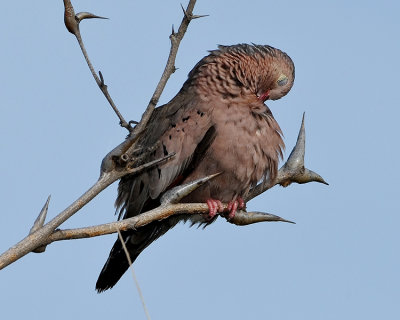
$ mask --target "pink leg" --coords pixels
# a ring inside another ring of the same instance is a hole
[[[239,209],[243,209],[247,206],[246,205],[242,197],[238,196],[236,200],[238,201],[238,207]]]
[[[209,208],[209,211],[208,218],[211,219],[218,213],[216,212],[222,212],[223,210],[223,206],[221,202],[222,201],[212,199],[208,199],[210,200],[207,200],[207,204]]]
[[[230,211],[228,217],[230,219],[231,219],[235,216],[237,209],[241,209],[245,208],[245,204],[244,200],[240,197],[237,197],[235,201],[230,201],[228,204],[228,210]]]
[[[234,200],[236,201],[230,201],[228,204],[228,210],[230,211],[228,217],[228,219],[232,219],[235,216],[237,208],[238,208],[238,201]]]

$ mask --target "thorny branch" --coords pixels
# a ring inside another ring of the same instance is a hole
[[[42,240],[39,247],[43,247],[55,241],[87,238],[105,235],[115,233],[119,230],[124,231],[130,229],[136,229],[148,224],[153,221],[165,219],[173,215],[180,214],[207,214],[209,209],[207,205],[202,203],[177,203],[185,196],[210,179],[214,178],[218,173],[195,181],[186,185],[176,187],[164,194],[161,201],[163,203],[159,207],[131,218],[100,225],[74,229],[56,230]],[[278,184],[286,186],[294,182],[299,183],[318,182],[327,184],[321,176],[304,167],[305,139],[304,116],[302,123],[296,145],[285,164],[279,170],[277,179],[269,185],[259,185],[254,188],[246,199],[247,201]],[[226,221],[236,225],[246,225],[266,221],[271,221],[292,222],[272,214],[258,212],[252,212],[238,211],[234,218]],[[0,258],[0,267],[2,267],[2,255]],[[223,204],[227,212],[227,205]],[[221,215],[228,218],[223,212]],[[43,215],[43,211],[39,216]]]
[[[119,111],[111,97],[108,91],[108,86],[104,83],[104,79],[102,74],[99,70],[99,77],[96,73],[92,64],[90,60],[82,39],[79,27],[80,22],[85,19],[91,19],[95,18],[102,19],[107,19],[107,18],[98,16],[88,12],[81,12],[75,15],[74,9],[70,0],[64,0],[64,22],[67,29],[70,33],[74,34],[77,40],[90,70],[97,84],[118,117],[120,121],[120,125],[125,128],[130,132],[134,129],[131,126],[131,121],[128,123]]]
[[[40,215],[42,218],[38,218],[28,236],[2,254],[0,257],[0,270],[19,259],[28,253],[33,251],[42,252],[47,239],[54,231],[57,228],[107,187],[125,175],[130,174],[137,173],[160,162],[165,161],[174,156],[173,154],[150,163],[143,164],[140,156],[135,158],[131,156],[136,148],[134,143],[137,139],[139,132],[135,129],[143,126],[138,125],[127,139],[107,154],[102,161],[100,179],[79,198],[68,207],[49,222],[44,225],[44,218],[47,209],[42,210]],[[91,18],[96,18],[97,16],[85,12],[76,14],[70,0],[64,0],[64,9],[65,7],[64,21],[67,29],[76,36],[78,40],[95,80],[99,85],[99,80],[87,56],[79,31],[79,22],[84,19]],[[177,50],[191,20],[196,17],[192,13],[196,0],[191,0],[185,12],[185,15],[179,28],[179,41],[171,44],[175,49],[171,51],[172,58],[167,59],[174,65]],[[171,74],[167,76],[164,75],[160,81],[162,89]],[[107,87],[101,86],[102,92],[107,92]],[[152,109],[148,107],[146,113],[151,115]],[[157,101],[161,93],[160,92],[154,95]],[[151,150],[142,150],[142,153],[151,152]],[[106,94],[107,101],[110,101]]]
[[[96,226],[65,230],[58,230],[57,228],[107,187],[125,175],[137,173],[171,158],[173,154],[149,163],[143,163],[140,154],[146,154],[152,150],[141,150],[136,145],[137,139],[144,129],[155,107],[169,77],[175,70],[175,59],[179,45],[191,20],[200,17],[192,13],[196,0],[190,0],[177,34],[173,31],[170,37],[171,41],[171,49],[167,64],[160,81],[140,122],[131,132],[129,137],[105,156],[102,162],[100,178],[92,187],[68,207],[49,222],[44,225],[50,198],[45,203],[28,236],[5,252],[0,257],[0,270],[31,252],[43,252],[47,245],[55,241],[93,237],[117,232],[117,230],[124,230],[138,228],[156,220],[161,220],[175,214],[197,214],[208,213],[208,206],[204,204],[180,204],[178,201],[205,182],[218,174],[203,178],[186,185],[177,187],[167,192],[161,199],[161,206],[153,210],[141,214],[132,218]],[[277,179],[269,184],[260,184],[253,188],[245,200],[248,201],[277,184],[287,186],[293,182],[300,183],[305,183],[314,181],[327,184],[319,175],[304,167],[305,139],[304,116],[296,145],[287,161],[279,171]],[[65,10],[65,23],[68,30],[74,34],[77,38],[93,75],[110,104],[112,100],[109,96],[103,79],[99,80],[88,58],[80,37],[79,28],[79,23],[82,19],[98,17],[88,13],[79,13],[75,15],[70,0],[64,0]],[[238,225],[245,225],[265,221],[273,221],[292,222],[275,215],[265,213],[238,211],[234,218],[226,221]],[[123,126],[124,117],[120,116],[121,124]],[[224,213],[220,214],[225,217]]]
[[[198,18],[204,17],[206,15],[194,15],[193,12],[196,0],[190,0],[186,10],[182,7],[184,15],[177,32],[175,32],[173,27],[170,37],[171,45],[169,54],[165,68],[147,107],[140,121],[129,136],[126,141],[131,142],[131,146],[121,155],[121,159],[123,160],[129,157],[132,152],[136,147],[135,143],[146,127],[164,89],[171,75],[176,71],[175,62],[178,51],[181,41],[183,38],[191,21]]]
[[[169,54],[166,65],[160,80],[152,96],[139,124],[135,128],[133,133],[137,135],[142,132],[145,128],[154,110],[165,87],[167,82],[172,74],[176,71],[175,62],[177,54],[181,41],[183,38],[192,19],[203,17],[206,15],[193,15],[193,11],[196,1],[197,0],[190,0],[186,10],[182,7],[184,15],[181,23],[178,29],[178,32],[175,33],[173,26],[172,28],[172,32],[170,36],[171,46]]]

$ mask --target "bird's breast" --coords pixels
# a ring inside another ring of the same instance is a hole
[[[232,103],[223,107],[213,108],[212,119],[216,128],[216,137],[199,166],[194,170],[192,180],[202,176],[219,172],[223,173],[212,180],[198,192],[199,201],[208,198],[216,198],[222,201],[229,201],[238,196],[244,196],[252,186],[264,177],[275,177],[280,153],[283,143],[280,134],[273,125],[279,127],[273,117],[269,121],[263,116],[256,115],[248,106],[241,103]]]

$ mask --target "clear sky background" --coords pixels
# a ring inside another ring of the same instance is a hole
[[[296,139],[302,115],[306,111],[306,166],[323,176],[330,184],[293,185],[285,189],[278,186],[248,203],[248,209],[267,211],[294,221],[298,224],[268,223],[237,227],[220,220],[204,231],[180,225],[145,250],[134,265],[152,319],[400,319],[399,198],[399,142],[400,6],[398,1],[227,1],[199,0],[194,13],[211,15],[191,23],[176,60],[178,69],[169,82],[159,103],[167,103],[180,88],[194,64],[218,44],[254,43],[272,45],[289,53],[296,66],[296,82],[288,97],[268,103],[284,132],[288,155]],[[4,251],[26,236],[49,193],[52,197],[48,218],[55,216],[97,180],[101,158],[127,135],[91,77],[74,37],[66,31],[63,22],[63,5],[60,1],[3,1],[0,25],[0,148],[0,195],[2,206],[0,217],[0,250]],[[131,276],[128,272],[113,290],[98,295],[93,288],[116,235],[91,239],[58,242],[49,246],[44,254],[30,254],[0,272],[0,298],[2,319],[84,319],[146,319]],[[95,68],[103,72],[112,97],[127,119],[139,119],[160,77],[168,54],[171,25],[179,26],[182,15],[179,1],[80,1],[73,2],[77,12],[88,11],[111,18],[82,22],[81,31]],[[69,228],[114,221],[115,183],[61,227]]]

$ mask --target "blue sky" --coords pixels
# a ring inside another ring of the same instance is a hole
[[[296,66],[296,83],[286,98],[268,103],[284,132],[288,155],[296,139],[302,113],[306,111],[306,165],[326,178],[330,185],[312,184],[275,188],[248,203],[248,209],[267,211],[294,221],[298,224],[268,223],[236,228],[222,220],[202,231],[181,224],[150,247],[135,262],[135,269],[152,319],[398,319],[400,294],[399,225],[399,125],[400,26],[398,1],[247,1],[243,2],[198,0],[195,13],[211,15],[191,23],[178,55],[176,65],[178,69],[169,82],[159,103],[168,102],[180,88],[194,64],[218,44],[254,43],[271,45],[288,52]],[[0,250],[4,251],[26,235],[48,195],[52,195],[48,216],[53,217],[80,195],[97,179],[101,160],[108,151],[123,140],[126,134],[91,77],[74,37],[64,29],[62,1],[9,2],[2,3],[0,66],[0,111],[1,181]],[[50,245],[44,254],[30,254],[0,272],[2,314],[7,318],[84,318],[108,319],[121,317],[145,318],[131,275],[127,273],[113,290],[100,295],[94,292],[95,282],[116,236],[112,235],[93,239],[60,242]],[[111,20],[85,21],[80,28],[95,68],[102,71],[116,104],[127,119],[140,119],[164,67],[168,52],[171,23],[178,27],[182,14],[179,1],[82,1],[73,1],[76,11],[88,11],[105,16]],[[115,183],[61,227],[70,228],[114,221]]]

